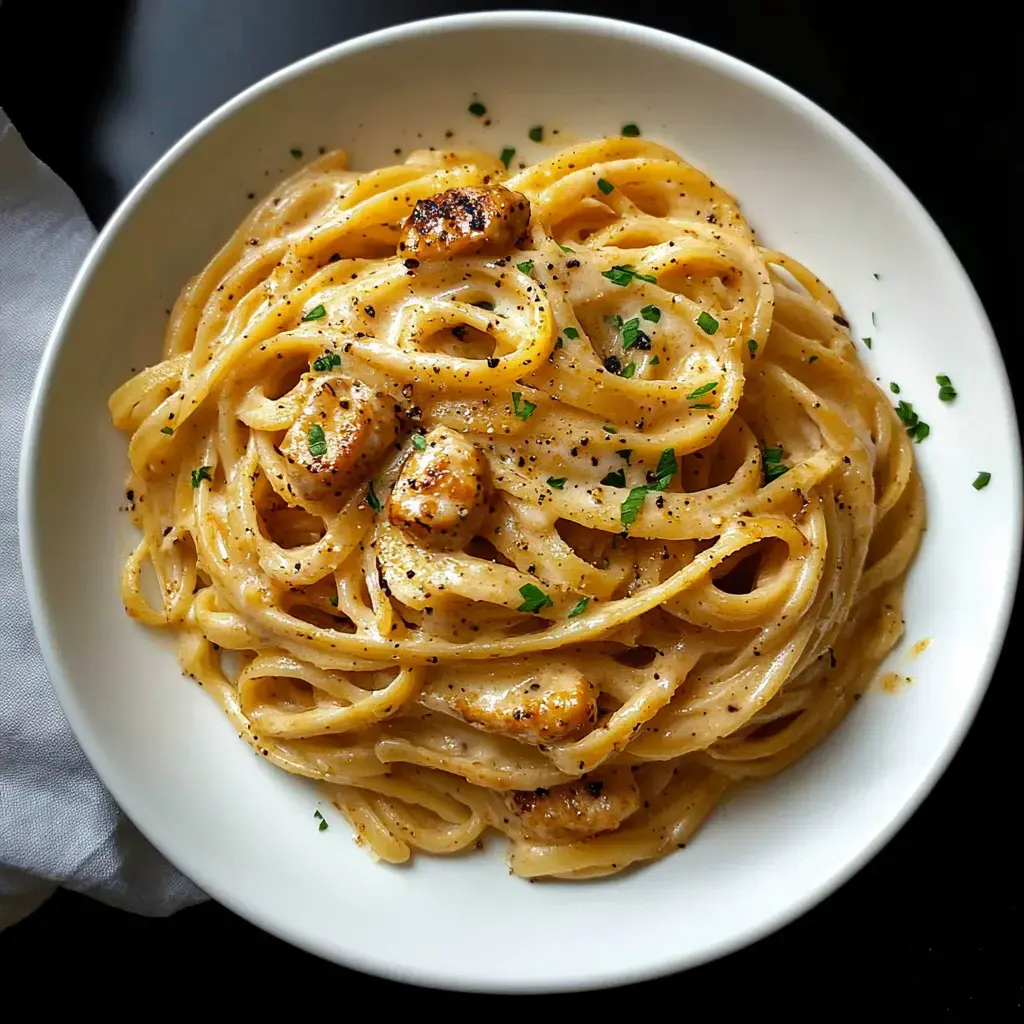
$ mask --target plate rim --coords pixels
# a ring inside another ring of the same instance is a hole
[[[39,480],[34,470],[39,422],[44,414],[57,360],[67,340],[65,334],[95,270],[141,199],[184,153],[238,110],[283,83],[350,56],[414,36],[479,29],[519,28],[573,32],[634,41],[668,50],[679,59],[708,66],[794,109],[837,142],[847,155],[858,160],[902,202],[906,214],[940,252],[965,289],[965,299],[981,329],[978,342],[987,346],[1001,372],[998,384],[1019,444],[1010,461],[1009,497],[1015,520],[1020,525],[1022,504],[1020,432],[1006,366],[991,324],[969,277],[951,245],[921,203],[892,169],[863,141],[819,105],[774,76],[746,62],[693,39],[629,21],[569,12],[496,10],[420,19],[390,26],[327,46],[262,78],[217,107],[174,143],[131,189],[102,228],[73,279],[42,353],[27,409],[19,459],[18,528],[21,561],[32,625],[54,693],[86,757],[121,809],[145,837],[169,861],[213,899],[270,934],[323,959],[393,981],[458,991],[529,994],[604,989],[648,980],[696,967],[750,945],[790,924],[831,895],[873,859],[913,815],[947,769],[975,719],[1005,642],[1019,579],[1022,537],[1019,527],[1002,586],[992,643],[981,657],[975,686],[954,728],[949,731],[899,810],[818,884],[763,919],[695,952],[669,954],[648,961],[642,968],[606,969],[563,979],[506,984],[498,978],[450,971],[443,977],[407,964],[394,964],[353,947],[341,957],[324,942],[268,914],[211,878],[190,853],[188,840],[179,846],[172,835],[156,841],[145,805],[127,808],[120,798],[120,773],[108,760],[101,737],[92,731],[69,677],[62,670],[43,596],[40,545],[33,519]]]

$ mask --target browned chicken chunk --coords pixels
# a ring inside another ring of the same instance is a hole
[[[561,843],[574,841],[602,832],[613,830],[640,807],[640,793],[629,767],[614,767],[589,774],[584,778],[547,789],[532,791],[516,791],[505,797],[506,804],[517,817],[528,837],[539,842]]]
[[[284,436],[279,449],[289,463],[291,484],[302,496],[313,499],[322,499],[345,490],[370,475],[373,467],[397,436],[398,428],[393,401],[387,395],[379,395],[363,384],[341,374],[318,375],[306,379],[309,395],[299,415]]]
[[[459,256],[480,255],[496,257],[508,254],[528,228],[530,217],[530,202],[525,196],[499,185],[453,188],[427,199],[419,200],[405,222],[398,250],[401,255],[413,256],[420,260],[440,260]]]
[[[435,672],[422,693],[422,699],[428,706],[444,708],[483,730],[535,745],[577,738],[593,725],[597,716],[597,688],[575,667],[545,658],[524,661],[514,660],[487,665],[479,664],[451,665]]]
[[[488,465],[483,453],[472,443],[456,432],[442,426],[430,431],[425,437],[423,450],[413,450],[406,462],[389,498],[387,514],[390,521],[423,544],[438,548],[458,548],[470,539],[479,525],[489,492]]]

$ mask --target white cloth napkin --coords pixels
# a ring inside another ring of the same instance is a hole
[[[30,913],[61,885],[131,911],[154,916],[164,915],[206,898],[188,879],[178,873],[122,814],[85,759],[51,689],[30,622],[18,551],[17,508],[18,457],[27,403],[42,349],[72,278],[96,235],[73,191],[30,152],[0,108],[0,930]]]

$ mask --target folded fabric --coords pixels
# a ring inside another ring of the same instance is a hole
[[[111,905],[147,915],[164,915],[206,898],[189,880],[177,872],[121,813],[80,750],[50,686],[29,617],[18,552],[17,491],[19,450],[28,399],[43,347],[70,283],[96,234],[72,190],[30,153],[4,112],[0,109],[0,470],[0,930],[34,910],[58,885],[84,893]]]

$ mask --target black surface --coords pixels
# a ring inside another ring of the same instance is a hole
[[[794,924],[747,950],[679,976],[598,995],[557,998],[581,1009],[629,1007],[685,1020],[706,1009],[728,1018],[743,1012],[776,1013],[798,1020],[836,1020],[858,1011],[879,1019],[997,1021],[1020,1011],[1019,965],[1009,966],[1020,916],[1008,823],[1019,816],[1020,797],[1010,792],[1009,715],[1021,678],[1005,654],[978,718],[950,769],[913,819],[880,855],[845,887]],[[900,5],[833,5],[802,3],[654,6],[594,4],[565,8],[632,18],[698,39],[768,70],[821,104],[875,149],[920,197],[964,262],[1007,352],[1018,344],[1015,240],[1021,178],[1010,86],[1014,63],[1000,40],[1008,32],[979,4],[946,20],[930,7],[927,28],[900,23]],[[182,132],[241,88],[300,56],[345,38],[404,20],[471,8],[450,2],[346,4],[330,0],[153,0],[50,6],[34,0],[6,0],[0,9],[0,101],[33,150],[69,182],[99,225],[135,180]],[[48,960],[64,984],[120,975],[152,986],[162,999],[185,994],[178,983],[218,964],[231,968],[218,977],[249,1006],[268,989],[295,1002],[295,1012],[342,1013],[356,998],[377,996],[380,1008],[436,1006],[489,1009],[486,997],[428,993],[348,972],[287,947],[212,902],[163,921],[139,919],[62,892],[32,918],[0,936],[0,972],[10,979]],[[61,989],[39,995],[60,1000]]]

